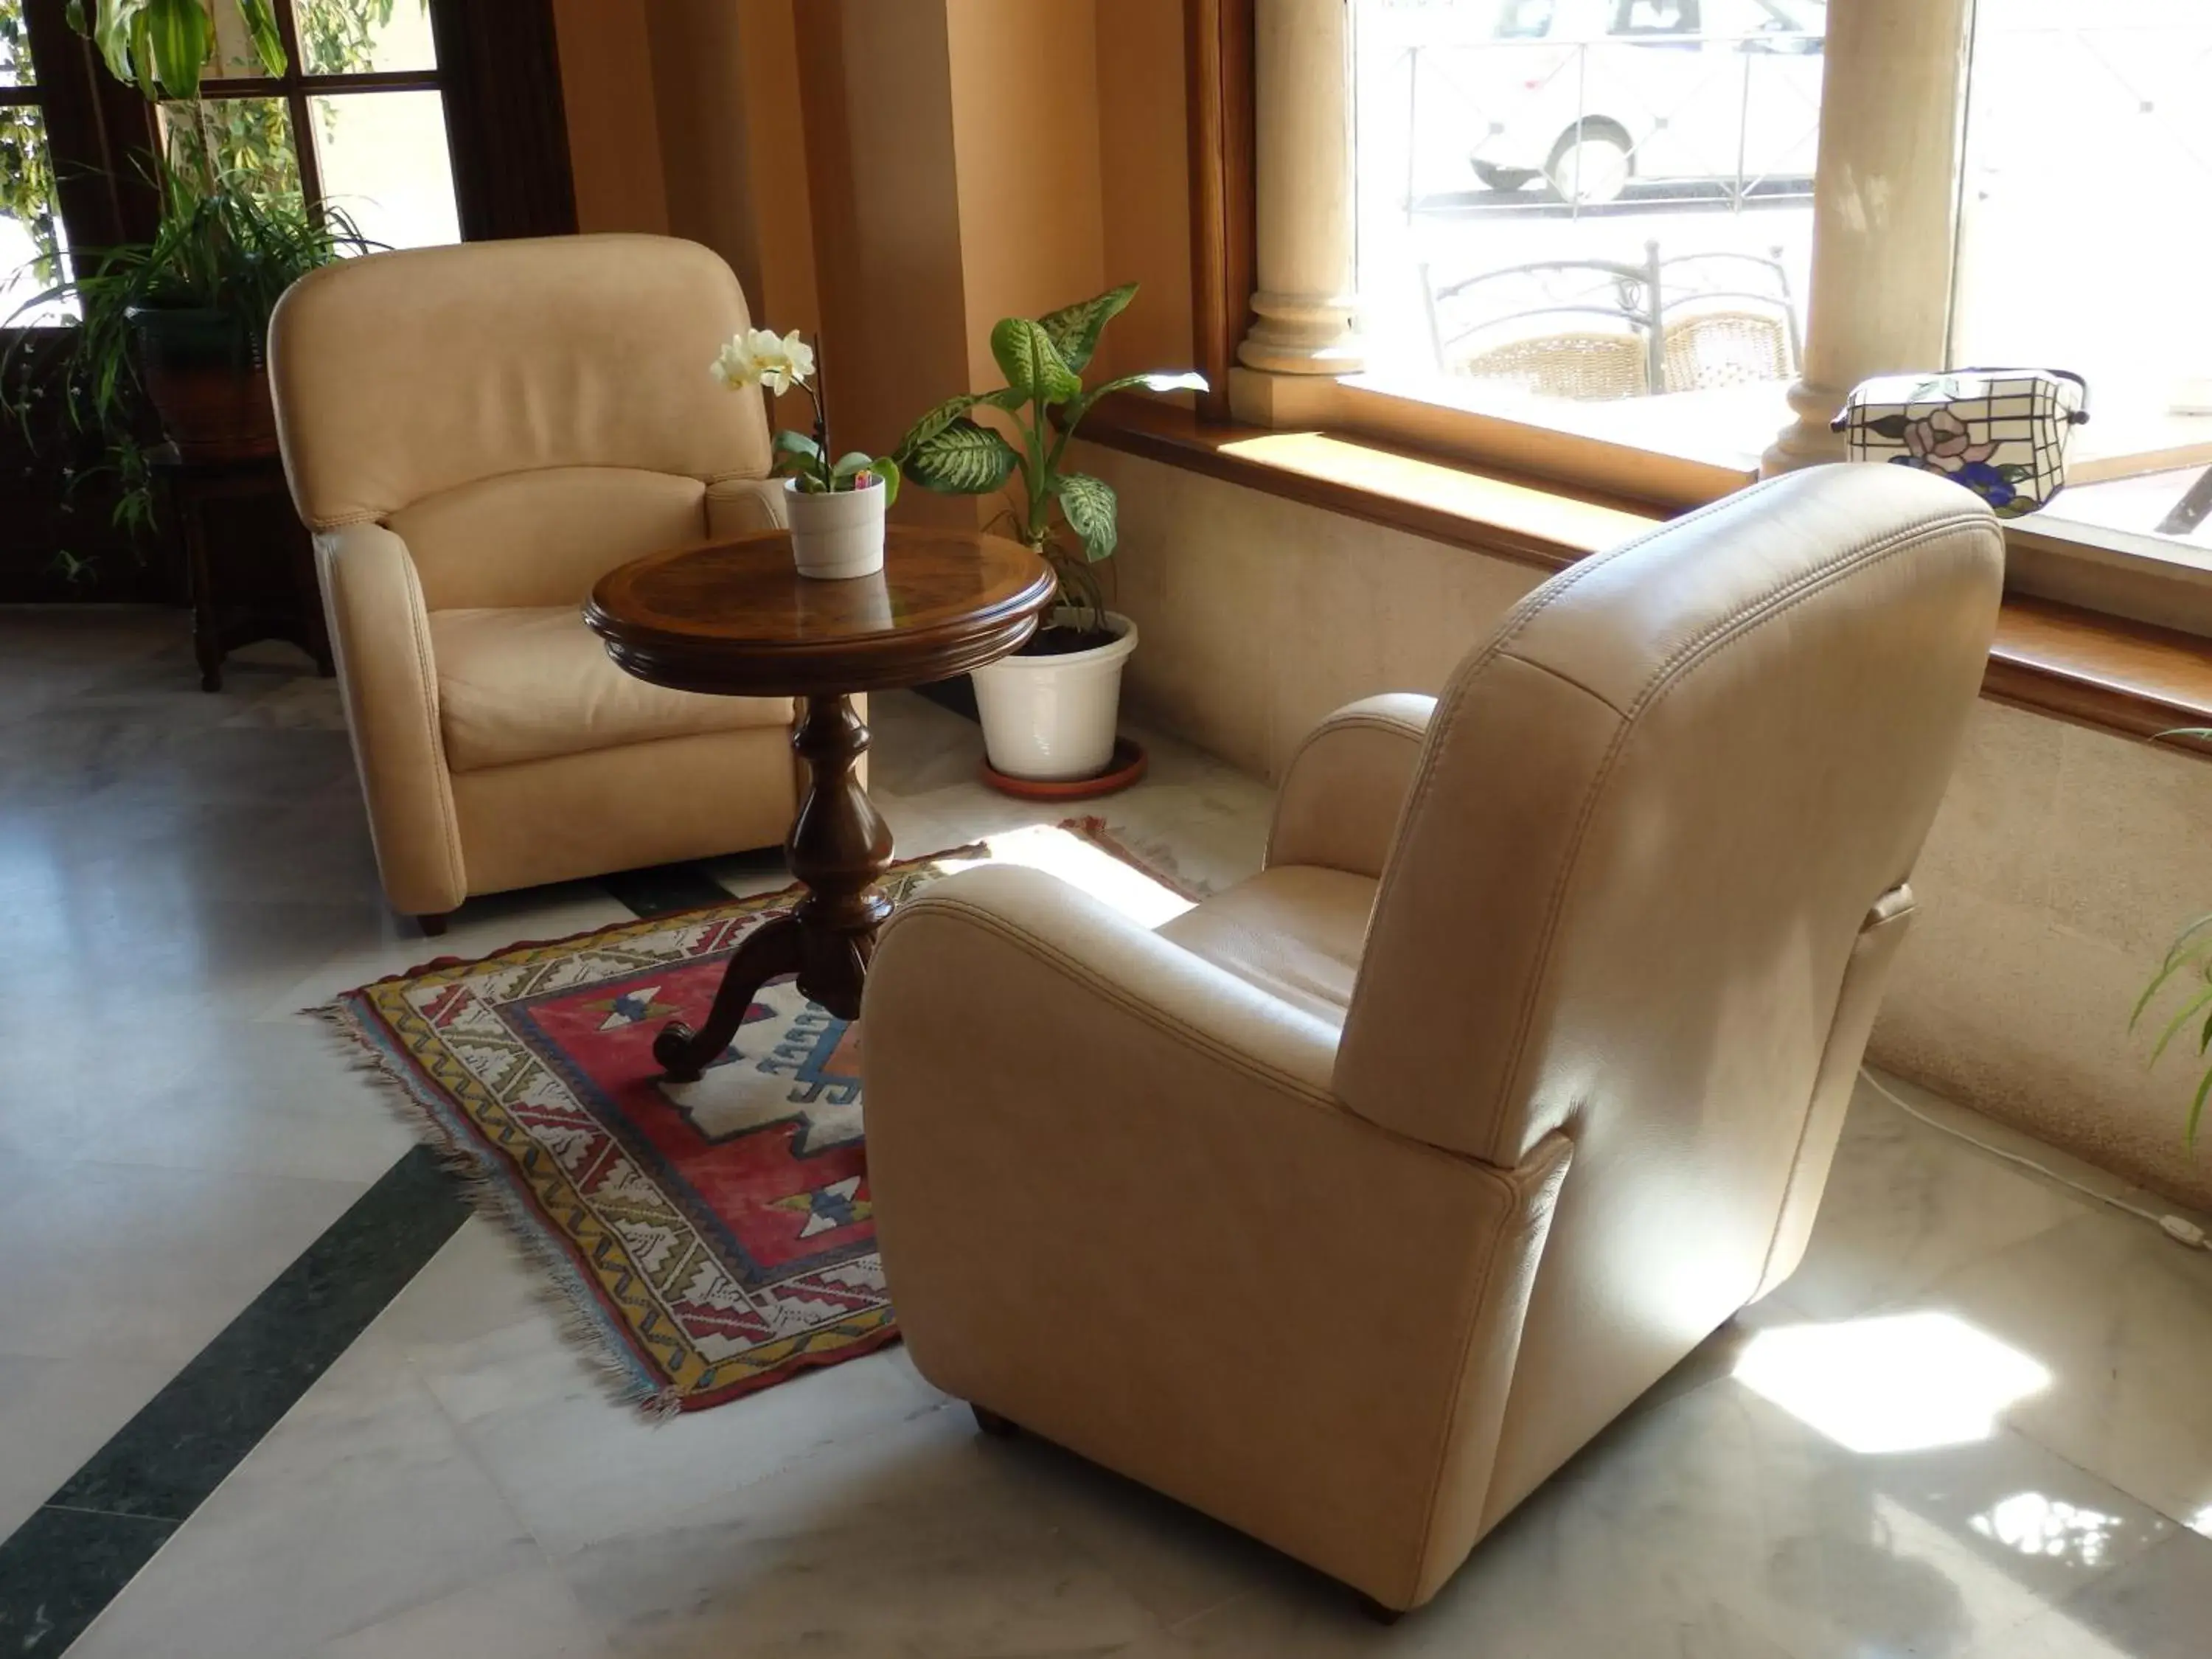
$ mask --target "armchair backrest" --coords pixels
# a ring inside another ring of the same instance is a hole
[[[665,237],[611,234],[496,241],[375,254],[339,262],[306,276],[286,295],[271,322],[270,363],[287,469],[300,516],[314,531],[416,514],[423,522],[410,540],[429,605],[555,602],[622,558],[705,534],[704,492],[720,480],[763,477],[770,463],[764,400],[724,391],[708,372],[720,343],[750,323],[744,296],[726,263],[701,245]],[[485,559],[519,564],[512,583],[472,567]]]
[[[1381,890],[1340,1054],[1337,1083],[1353,1109],[1418,1138],[1505,1165],[1609,1095],[1664,1095],[1718,1107],[1728,1095],[1785,1096],[1808,1089],[1845,960],[1869,908],[1907,876],[1936,810],[1986,659],[2002,580],[2002,542],[1992,519],[1966,491],[1910,469],[1831,467],[1791,475],[1746,490],[1563,574],[1533,592],[1458,670],[1440,699]]]
[[[1964,489],[1910,468],[1833,466],[1755,486],[1563,574],[1531,594],[1457,671],[1440,699],[1380,890],[1337,1061],[1335,1091],[1352,1111],[1421,1140],[1510,1167],[1555,1130],[1575,1140],[1574,1158],[1533,1293],[1491,1501],[1498,1514],[1761,1287],[1801,1150],[1845,975],[1869,913],[1907,878],[1934,818],[1984,672],[2002,583],[2002,541],[1991,514]]]

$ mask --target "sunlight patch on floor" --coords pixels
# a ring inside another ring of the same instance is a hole
[[[1898,1453],[1966,1443],[1990,1437],[2003,1409],[2050,1385],[2051,1373],[2035,1360],[1949,1314],[1923,1312],[1764,1331],[1747,1347],[1734,1372],[1739,1381],[1843,1446],[1862,1454]]]
[[[2029,1491],[2008,1497],[1968,1521],[1973,1531],[2023,1555],[2070,1560],[2087,1568],[2102,1565],[2113,1536],[2124,1524],[2120,1517]]]

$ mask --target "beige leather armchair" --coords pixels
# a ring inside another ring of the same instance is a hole
[[[438,922],[466,896],[777,843],[796,801],[789,701],[709,697],[654,688],[617,670],[582,623],[580,606],[601,574],[644,552],[781,523],[762,399],[724,391],[708,373],[718,345],[749,321],[744,296],[728,266],[703,246],[661,237],[607,235],[497,242],[372,255],[316,271],[288,293],[271,323],[271,367],[283,452],[296,507],[313,535],[335,656],[384,887],[394,908]]]
[[[1966,491],[1905,468],[1828,468],[1765,483],[1563,574],[1531,595],[1457,671],[1440,698],[1372,698],[1325,721],[1288,769],[1263,872],[1152,933],[1037,871],[986,867],[943,880],[902,910],[880,939],[865,1008],[870,1176],[890,1290],[915,1364],[937,1386],[1238,1527],[1399,1610],[1431,1597],[1483,1534],[1732,1313],[1791,1273],[1806,1243],[1887,969],[1912,910],[1906,886],[1981,680],[2002,584],[2002,543],[1993,520]]]

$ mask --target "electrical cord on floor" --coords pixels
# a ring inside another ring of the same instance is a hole
[[[2202,1226],[2177,1213],[2155,1212],[2095,1189],[2025,1155],[1990,1144],[1917,1107],[1885,1085],[1869,1069],[1862,1066],[1859,1077],[1885,1099],[1920,1122],[2006,1162],[2027,1170],[2074,1192],[2151,1224],[2171,1239],[2188,1248],[2212,1252],[2212,1237]]]

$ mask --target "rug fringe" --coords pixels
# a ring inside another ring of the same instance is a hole
[[[1196,904],[1213,896],[1213,884],[1184,874],[1172,849],[1156,837],[1138,836],[1096,815],[1086,815],[1061,820],[1055,828],[1088,839],[1186,900]]]
[[[299,1011],[321,1022],[343,1049],[349,1070],[372,1076],[385,1086],[377,1092],[434,1157],[441,1169],[456,1180],[471,1206],[518,1246],[527,1264],[544,1276],[534,1279],[533,1299],[554,1317],[559,1333],[610,1400],[655,1423],[671,1420],[683,1411],[683,1394],[645,1372],[570,1260],[532,1215],[526,1201],[505,1183],[495,1164],[472,1146],[441,1114],[442,1102],[426,1097],[415,1078],[365,1030],[357,1014],[343,999]]]

